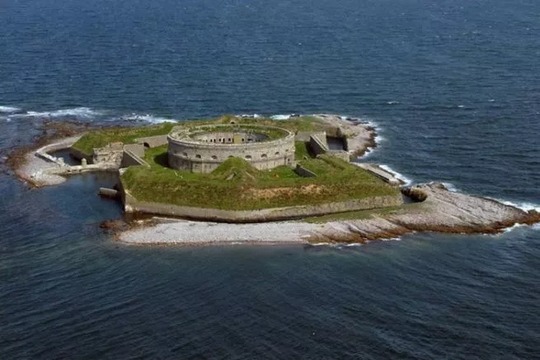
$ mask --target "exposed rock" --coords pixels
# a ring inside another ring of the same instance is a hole
[[[540,213],[533,211],[527,212],[517,208],[503,204],[494,200],[448,191],[441,183],[432,183],[411,187],[407,192],[419,199],[425,199],[422,203],[405,205],[399,213],[375,218],[328,223],[323,229],[314,233],[310,238],[310,242],[319,242],[323,239],[327,239],[332,242],[363,242],[372,240],[393,238],[408,233],[426,231],[446,233],[496,233],[517,223],[524,224],[532,224],[540,221]]]
[[[100,228],[110,232],[126,231],[127,230],[131,227],[126,221],[120,219],[116,219],[114,220],[108,220],[104,221],[100,224]]]
[[[426,198],[424,202],[405,205],[396,212],[385,215],[375,215],[367,219],[336,221],[320,224],[300,222],[281,222],[258,224],[233,224],[171,220],[164,222],[154,221],[148,225],[126,231],[119,234],[119,240],[130,243],[143,244],[199,244],[266,243],[273,244],[281,242],[294,243],[363,243],[374,240],[395,238],[408,233],[423,231],[429,231],[447,233],[496,233],[517,223],[532,224],[540,221],[540,213],[534,211],[526,212],[517,208],[489,199],[448,191],[442,184],[433,183],[415,186],[415,192],[426,194]]]

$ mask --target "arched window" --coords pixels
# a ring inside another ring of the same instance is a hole
[[[196,156],[194,156],[198,159],[201,159],[201,155],[200,154],[196,154]]]
[[[217,160],[217,156],[216,155],[212,155],[212,157],[210,157],[214,160]]]
[[[183,154],[184,157],[188,157],[188,155],[185,151]]]
[[[261,158],[267,158],[267,154],[263,154],[262,153]]]
[[[250,160],[252,159],[252,156],[251,155],[247,155],[246,154],[245,159]]]
[[[275,155],[278,156],[280,154],[278,150],[276,153],[275,151]]]

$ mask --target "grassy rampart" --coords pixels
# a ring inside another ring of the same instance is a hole
[[[73,148],[88,157],[92,156],[94,148],[102,147],[112,142],[134,143],[137,138],[144,137],[168,134],[174,126],[184,125],[186,126],[209,125],[230,124],[265,125],[284,128],[291,131],[313,131],[322,130],[327,126],[319,119],[313,116],[307,116],[295,117],[288,120],[282,120],[278,121],[264,118],[240,118],[230,115],[225,115],[216,119],[196,120],[192,120],[175,123],[166,123],[155,125],[140,127],[121,127],[107,128],[96,130],[89,132],[73,145]],[[270,138],[274,137],[278,138],[282,136],[281,132],[269,133]]]
[[[151,166],[147,168],[139,166],[129,168],[122,176],[123,187],[139,200],[166,203],[183,206],[191,206],[233,210],[252,210],[256,209],[318,204],[379,196],[396,195],[400,190],[385,183],[365,170],[340,160],[307,159],[299,160],[302,165],[316,173],[318,177],[306,178],[298,176],[291,168],[284,166],[267,171],[258,170],[242,159],[232,158],[225,162],[213,172],[209,174],[192,173],[188,171],[174,170],[166,167],[167,152],[165,146],[147,150],[144,158]]]
[[[158,125],[128,128],[124,127],[107,128],[91,131],[80,138],[72,147],[82,153],[88,156],[92,156],[94,148],[99,148],[113,142],[122,142],[126,144],[134,143],[137,138],[144,137],[162,135],[168,134],[177,123],[164,123]]]

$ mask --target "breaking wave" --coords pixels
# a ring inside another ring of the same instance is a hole
[[[167,122],[174,123],[178,122],[178,121],[174,119],[156,116],[155,116],[151,114],[139,114],[133,113],[128,115],[124,115],[119,118],[119,120],[128,121],[138,121],[152,123],[152,124],[167,123]]]
[[[409,185],[413,182],[412,179],[409,178],[402,174],[397,172],[391,168],[387,165],[382,164],[378,166],[388,172],[392,174],[396,178],[404,183],[404,185]]]
[[[447,182],[442,182],[442,184],[449,190],[447,191],[454,192],[459,192],[459,190],[454,184]]]
[[[10,115],[10,118],[50,118],[48,119],[73,117],[79,119],[90,119],[105,115],[104,112],[96,110],[86,107],[77,107],[75,108],[70,108],[51,111],[45,111],[41,112],[35,111],[28,111],[14,114]]]
[[[512,206],[520,209],[524,211],[529,211],[534,210],[538,212],[540,212],[540,205],[527,202],[514,202],[505,200],[495,199],[496,200],[506,205]]]
[[[289,114],[278,114],[270,116],[271,119],[276,120],[287,120],[291,118],[291,115]]]
[[[0,114],[10,114],[20,112],[21,110],[20,108],[11,106],[4,106],[0,105]]]

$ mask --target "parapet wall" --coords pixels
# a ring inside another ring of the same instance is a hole
[[[284,132],[284,137],[274,140],[258,142],[240,143],[225,143],[205,142],[187,137],[180,137],[173,133],[169,135],[168,140],[169,144],[168,151],[168,156],[169,166],[176,169],[188,170],[194,172],[208,173],[212,171],[229,158],[234,157],[242,158],[258,169],[264,170],[283,165],[294,166],[295,153],[294,134],[284,129],[278,129]],[[257,132],[258,126],[249,126]]]

